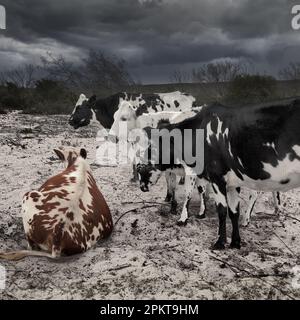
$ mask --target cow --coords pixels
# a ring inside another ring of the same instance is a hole
[[[89,98],[88,98],[83,94],[81,94],[69,119],[69,124],[75,129],[86,126],[92,123],[96,123],[100,126],[110,130],[115,121],[115,114],[118,110],[122,102],[125,101],[129,102],[136,112],[137,116],[143,113],[166,111],[182,111],[190,108],[195,102],[195,98],[188,94],[175,91],[175,92],[151,94],[136,94],[124,92],[117,93],[108,97],[101,99],[97,99],[96,94]]]
[[[147,109],[143,106],[141,111],[139,111],[140,106],[137,109],[131,105],[128,101],[123,101],[114,115],[114,122],[109,133],[109,137],[114,137],[114,141],[117,142],[120,135],[120,124],[126,122],[126,132],[122,132],[122,135],[130,136],[130,132],[138,129],[142,129],[150,127],[155,128],[161,127],[162,123],[175,124],[188,118],[192,117],[201,110],[203,106],[196,106],[192,98],[190,101],[186,100],[186,103],[182,103],[181,108],[184,111],[179,111],[169,112],[171,111],[155,112]],[[171,213],[176,213],[177,202],[175,198],[176,176],[172,173],[172,169],[165,171],[167,186],[167,191],[166,202],[171,201]],[[257,199],[258,194],[252,191],[249,196],[250,203],[244,215],[243,214],[244,221],[242,222],[243,226],[247,226],[250,221],[250,217]],[[199,192],[201,204],[200,215],[201,218],[205,217],[205,202],[203,199],[204,195]],[[280,212],[278,202],[280,202],[279,193],[277,196],[273,195],[275,208],[275,212]],[[178,222],[185,225],[187,221],[188,215],[184,213]],[[185,175],[182,171],[178,174],[182,176],[179,183],[184,184]],[[198,190],[204,189],[204,186],[198,186]],[[135,159],[132,159],[134,164],[134,169],[136,166]],[[136,176],[133,180],[137,180]]]
[[[54,150],[60,160],[64,162],[66,166],[64,171],[46,181],[39,189],[28,192],[24,195],[22,203],[22,212],[23,224],[29,248],[29,250],[23,250],[5,253],[0,254],[0,258],[11,260],[18,260],[28,256],[43,256],[55,259],[60,257],[83,253],[92,247],[101,239],[107,238],[111,234],[113,227],[113,223],[110,210],[96,183],[86,159],[87,153],[85,149],[78,150],[70,147],[64,148]]]
[[[191,110],[180,112],[162,112],[142,114],[134,124],[135,125],[129,123],[129,129],[131,130],[128,137],[133,149],[135,151],[132,160],[139,164],[140,172],[142,167],[141,162],[143,162],[141,155],[144,153],[149,146],[149,139],[151,139],[151,129],[159,128],[161,129],[167,125],[171,124],[175,124],[194,116],[203,108],[201,107],[195,107]],[[165,199],[166,202],[171,202],[171,213],[176,214],[177,205],[176,192],[176,176],[180,176],[184,182],[186,174],[183,166],[172,164],[173,165],[161,167],[165,174],[167,186],[167,195]],[[203,185],[199,179],[197,179],[197,187],[200,199],[200,207],[199,218],[201,219],[206,217],[206,203],[205,190],[211,190],[210,186]],[[242,225],[245,226],[249,225],[251,215],[258,197],[258,193],[251,190],[248,198],[249,203],[243,215]],[[186,225],[188,218],[188,210],[187,205],[184,205],[178,224],[181,225]],[[189,186],[190,180],[188,180],[185,187],[186,189],[186,198],[185,203],[188,204],[192,195],[194,188]],[[279,213],[280,209],[279,205],[280,201],[279,193],[273,195],[275,209],[275,213]],[[142,172],[147,175],[148,166],[146,166]],[[149,153],[149,159],[151,156],[151,150]],[[139,181],[142,175],[139,174]],[[137,148],[138,152],[134,149]]]
[[[228,212],[232,225],[232,234],[230,247],[240,249],[241,241],[239,230],[240,201],[239,194],[242,187],[258,191],[285,192],[292,189],[300,187],[300,98],[291,98],[263,104],[228,107],[217,103],[203,107],[197,115],[178,124],[171,124],[165,127],[163,135],[169,134],[175,129],[184,135],[186,129],[191,131],[191,139],[186,143],[190,145],[185,146],[185,139],[181,139],[178,144],[173,140],[170,150],[172,154],[171,165],[181,163],[189,173],[190,187],[194,186],[198,179],[202,179],[204,185],[208,183],[212,184],[219,221],[219,236],[217,242],[213,245],[213,249],[224,249],[226,242],[226,218]],[[159,159],[156,164],[150,161],[146,164],[147,170],[143,180],[143,189],[147,191],[149,183],[154,184],[161,175],[164,164]],[[197,155],[193,165],[186,161],[185,147],[189,147],[194,155],[198,145],[203,143],[204,154]],[[204,131],[204,141],[196,141],[197,133],[200,129]],[[181,159],[175,159],[174,147],[181,150]],[[202,173],[197,171],[198,166],[202,156],[204,160]],[[158,154],[161,154],[160,145],[153,146],[153,141],[151,148],[158,150]],[[143,165],[137,169],[140,176],[146,165]]]
[[[192,109],[180,112],[172,112],[168,111],[164,112],[148,113],[141,114],[138,118],[130,120],[127,123],[128,118],[126,118],[126,128],[130,133],[126,132],[125,135],[130,143],[133,151],[133,155],[130,160],[136,165],[136,161],[142,153],[142,152],[146,150],[148,146],[148,140],[147,131],[144,131],[144,128],[152,127],[153,128],[157,128],[163,125],[172,123],[173,124],[178,123],[186,119],[195,116],[200,111],[202,107],[194,107]],[[176,213],[177,201],[175,195],[176,181],[177,181],[176,177],[181,176],[179,183],[184,184],[185,174],[181,167],[177,171],[171,169],[165,171],[165,175],[167,184],[167,195],[165,199],[166,202],[171,202],[171,213]],[[124,111],[124,105],[130,109],[133,107],[127,102],[123,102],[123,103],[119,110]],[[116,134],[119,135],[119,130]]]
[[[191,109],[194,104],[196,99],[191,95],[177,91],[176,92],[147,94],[136,94],[123,92],[115,94],[103,99],[99,99],[94,95],[89,99],[83,94],[81,94],[69,119],[69,124],[75,129],[86,126],[92,123],[96,123],[101,127],[108,129],[115,128],[119,122],[121,113],[117,112],[122,105],[124,111],[124,101],[128,102],[131,108],[130,109],[132,117],[137,117],[145,113],[152,113],[162,111],[181,111]],[[137,178],[135,166],[133,163],[133,177],[130,181],[136,182]],[[114,135],[115,129],[110,131],[110,135]]]

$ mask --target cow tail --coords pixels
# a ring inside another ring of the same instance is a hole
[[[32,256],[46,257],[54,259],[55,257],[52,256],[52,254],[45,252],[40,251],[24,250],[21,250],[17,251],[13,251],[4,253],[0,253],[0,259],[9,260],[15,261],[24,259],[25,257]]]

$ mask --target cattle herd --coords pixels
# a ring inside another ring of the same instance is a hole
[[[171,202],[171,212],[176,212],[177,203],[176,194],[177,183],[184,183],[185,199],[178,224],[183,225],[187,224],[189,205],[193,192],[196,187],[200,197],[199,217],[204,219],[206,212],[206,194],[214,201],[219,220],[218,238],[213,249],[224,249],[226,244],[226,219],[228,214],[232,224],[232,231],[230,247],[239,249],[241,241],[239,232],[240,198],[241,187],[251,190],[245,212],[241,212],[242,223],[245,227],[249,222],[259,191],[273,192],[275,211],[280,212],[280,193],[300,187],[300,98],[290,98],[258,105],[250,105],[230,107],[219,104],[197,105],[194,96],[178,92],[155,94],[137,94],[119,93],[104,99],[97,99],[95,95],[88,99],[84,94],[81,94],[68,123],[75,129],[95,123],[109,131],[107,136],[109,140],[118,143],[121,128],[126,123],[126,138],[134,150],[133,165],[133,179],[138,181],[141,190],[147,193],[164,173],[167,184],[166,201]],[[29,255],[53,258],[85,252],[98,241],[109,236],[114,228],[110,210],[96,183],[86,159],[87,155],[86,149],[59,148],[54,150],[59,159],[65,163],[65,170],[45,182],[39,189],[26,193],[23,198],[22,209],[23,222],[29,249],[0,254],[0,259],[17,260]],[[189,132],[188,138],[176,139],[174,132],[182,138]],[[144,135],[145,139],[142,148],[140,138]],[[165,147],[164,140],[169,140],[168,147]],[[158,139],[153,138],[153,131],[158,135]],[[168,162],[164,161],[162,154],[167,156]]]

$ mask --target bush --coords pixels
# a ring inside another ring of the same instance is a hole
[[[269,100],[276,98],[276,79],[270,76],[254,75],[237,75],[229,85],[228,93],[225,99],[227,103],[239,104],[240,103],[247,104],[263,102]]]
[[[37,80],[35,88],[18,88],[15,84],[9,83],[0,87],[0,110],[17,110],[15,109],[23,110],[24,113],[34,114],[69,114],[74,108],[76,97],[74,93],[73,93],[62,84],[58,82],[46,79],[42,79],[38,81]]]

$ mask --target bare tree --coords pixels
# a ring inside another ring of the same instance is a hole
[[[46,78],[57,81],[63,82],[72,87],[79,87],[82,82],[82,75],[78,70],[78,66],[76,66],[72,63],[67,61],[62,55],[55,57],[52,53],[48,52],[46,56],[41,57],[42,65],[42,71],[46,74]]]
[[[193,82],[201,83],[201,87],[202,95],[205,96],[209,100],[216,100],[223,101],[226,96],[228,95],[229,85],[236,77],[244,75],[251,74],[255,73],[255,68],[252,62],[245,59],[241,59],[237,61],[224,60],[223,61],[207,63],[197,69],[192,70],[192,76]]]
[[[116,90],[135,83],[129,74],[125,61],[118,59],[115,57],[108,57],[101,52],[95,51],[90,51],[88,57],[82,61],[82,65],[76,65],[73,63],[67,61],[63,56],[55,57],[50,53],[45,57],[42,58],[43,68],[46,72],[48,78],[65,83],[74,88],[86,89],[87,91],[96,92],[101,89],[106,90]]]
[[[284,80],[300,80],[300,62],[290,62],[287,66],[279,71],[279,77]]]
[[[216,62],[205,64],[199,68],[192,71],[192,76],[193,82],[211,83],[228,82],[232,81],[236,76],[241,74],[245,72],[245,68],[241,62],[221,61],[223,62]]]
[[[125,61],[114,57],[107,58],[102,52],[94,51],[90,51],[88,58],[85,59],[84,62],[86,80],[89,85],[96,88],[101,87],[112,90],[124,87],[130,85],[134,85],[134,82],[127,70]]]
[[[1,72],[0,77],[0,83],[2,84],[11,83],[20,88],[28,88],[33,87],[38,77],[38,68],[32,64],[28,64],[23,67],[18,68],[13,70],[10,70],[5,72]]]
[[[186,83],[191,81],[191,77],[189,73],[178,69],[172,73],[170,77],[170,81],[174,83]]]

